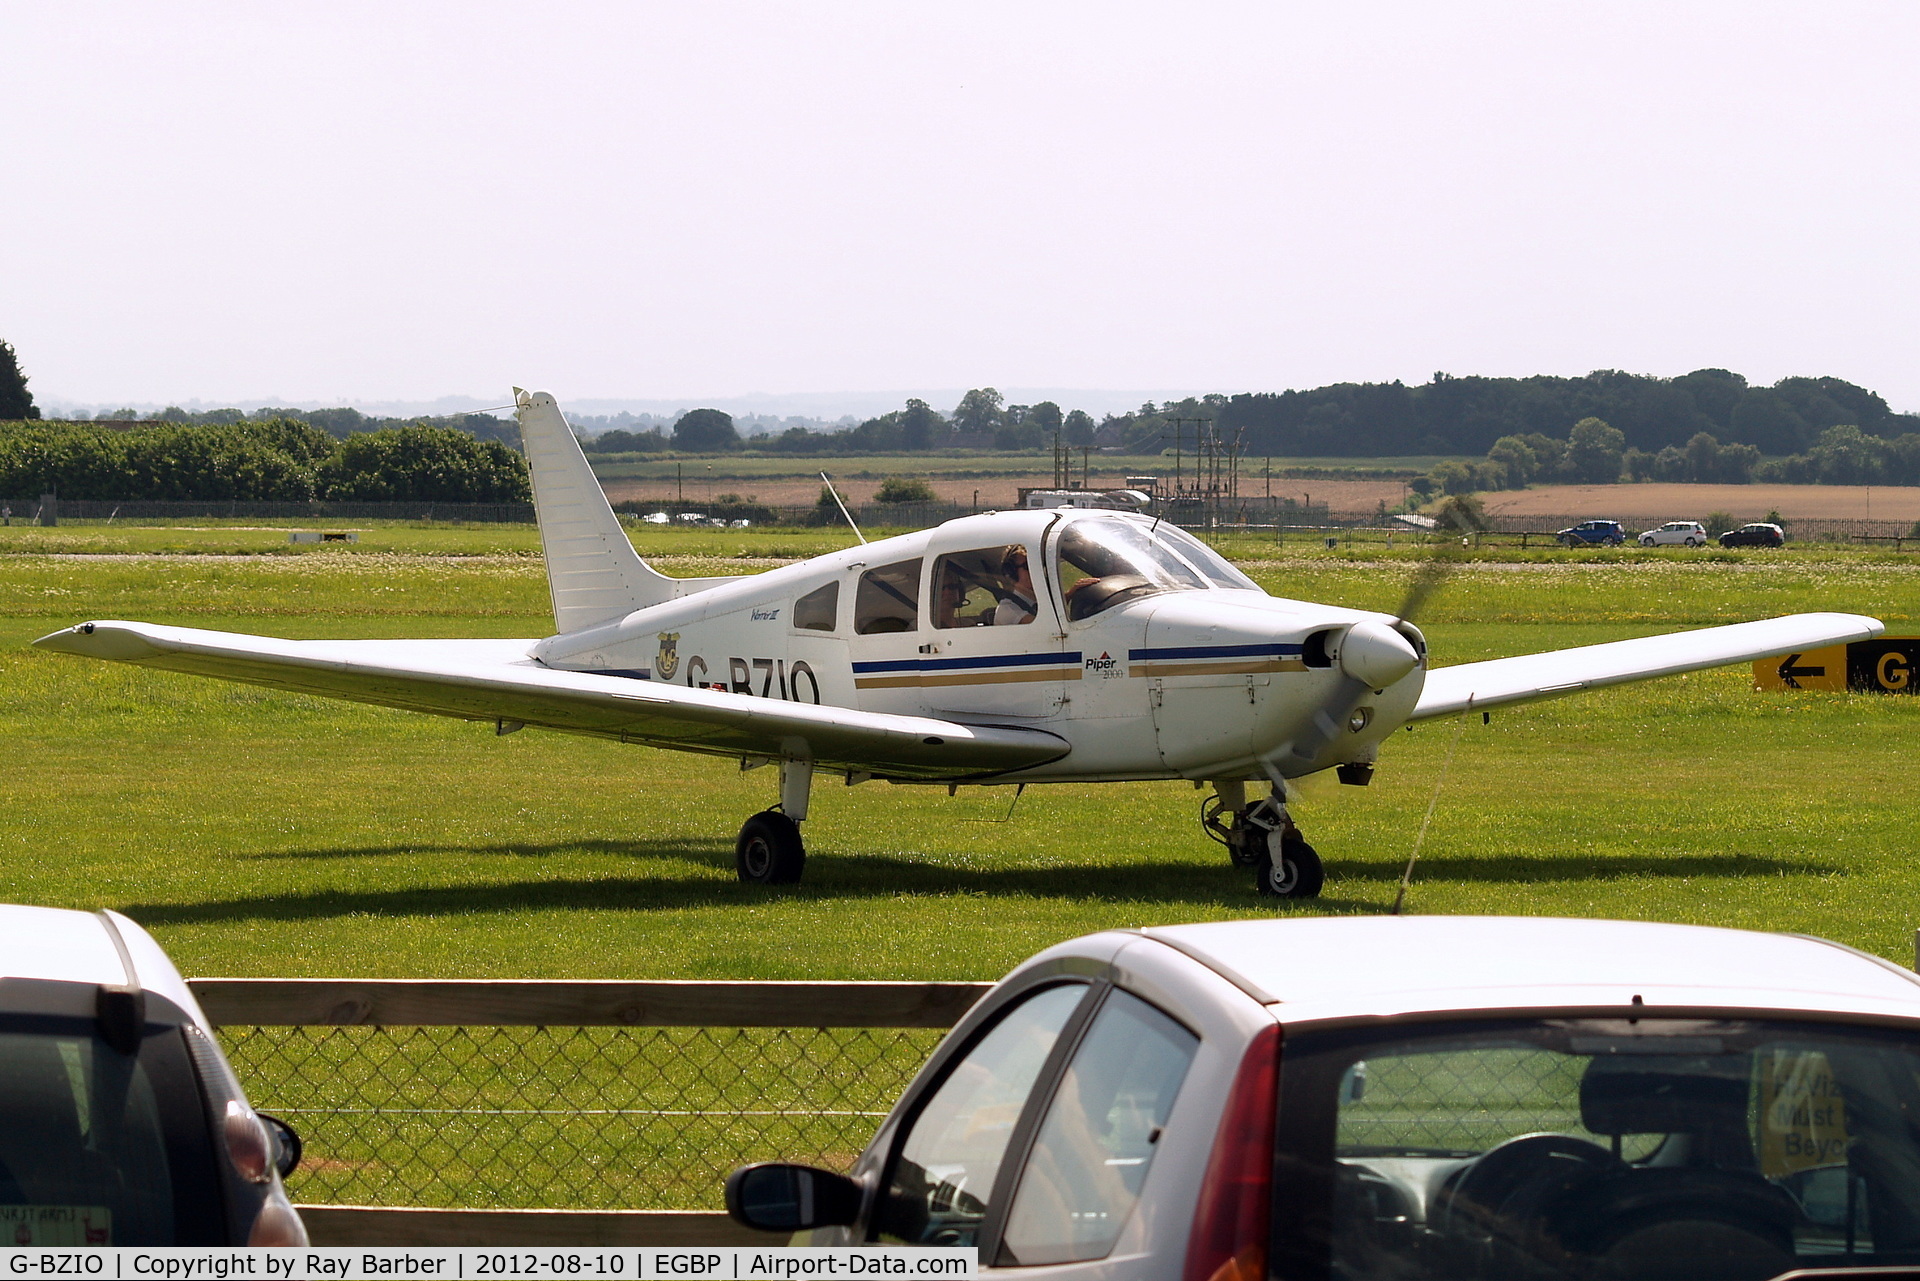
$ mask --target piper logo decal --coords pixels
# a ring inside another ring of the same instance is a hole
[[[1099,656],[1085,659],[1083,665],[1085,673],[1089,676],[1105,679],[1117,678],[1123,675],[1120,662],[1104,650]]]

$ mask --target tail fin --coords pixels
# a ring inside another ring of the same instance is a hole
[[[531,393],[515,388],[516,415],[530,468],[537,518],[544,548],[557,634],[570,633],[624,616],[632,611],[669,600],[679,594],[678,583],[646,566],[628,539],[554,398],[544,391]]]

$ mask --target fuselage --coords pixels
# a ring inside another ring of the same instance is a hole
[[[714,585],[593,628],[547,638],[532,653],[545,665],[877,712],[923,715],[964,723],[1033,726],[1067,739],[1072,750],[1058,761],[1005,776],[1007,781],[1258,778],[1271,771],[1277,752],[1308,735],[1313,715],[1340,696],[1342,639],[1358,624],[1390,628],[1422,657],[1410,671],[1359,696],[1364,715],[1350,716],[1311,761],[1289,760],[1281,769],[1290,776],[1374,756],[1378,743],[1412,712],[1425,676],[1424,644],[1414,629],[1388,616],[1271,596],[1189,535],[1132,513],[1055,509],[981,514]]]

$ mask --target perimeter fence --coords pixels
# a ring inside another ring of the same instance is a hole
[[[195,980],[193,986],[254,1105],[289,1122],[302,1136],[306,1156],[288,1183],[293,1198],[304,1205],[605,1210],[716,1210],[727,1172],[753,1160],[790,1159],[846,1171],[942,1035],[989,985],[964,983],[367,981]]]

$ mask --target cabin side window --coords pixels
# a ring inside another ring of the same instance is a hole
[[[870,569],[861,575],[856,592],[854,629],[857,634],[898,633],[918,630],[918,596],[922,559],[916,558]]]
[[[1012,625],[1032,622],[1037,614],[1036,596],[1025,545],[1007,544],[941,556],[936,562],[933,576],[934,626],[942,629],[979,626]]]
[[[792,622],[793,628],[807,630],[834,631],[837,621],[838,581],[832,581],[798,598],[793,607]]]

